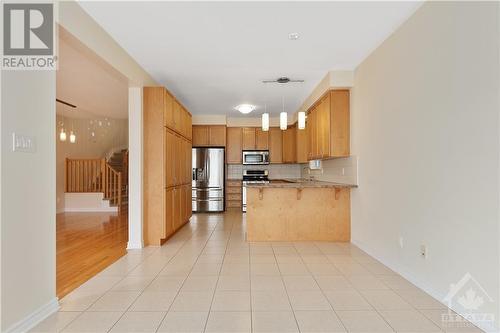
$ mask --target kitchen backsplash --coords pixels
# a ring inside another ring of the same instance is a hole
[[[243,170],[248,169],[255,169],[259,170],[266,169],[269,171],[269,179],[283,179],[287,178],[296,179],[301,178],[301,168],[304,165],[298,164],[280,164],[258,165],[251,166],[238,164],[238,165],[231,164],[227,166],[226,174],[228,179],[242,179]]]
[[[357,156],[349,156],[351,157],[340,158],[336,158],[322,161],[322,168],[318,170],[310,170],[307,168],[308,164],[303,164],[302,173],[302,178],[308,178],[311,174],[316,180],[352,184],[358,185],[358,160]]]

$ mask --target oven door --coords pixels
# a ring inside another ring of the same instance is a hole
[[[267,151],[243,151],[242,154],[242,160],[244,165],[264,165],[269,164],[269,152]]]

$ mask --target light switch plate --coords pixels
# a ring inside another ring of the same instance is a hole
[[[12,133],[13,145],[13,152],[17,152],[34,153],[36,152],[36,138],[33,136],[29,136],[16,133]]]

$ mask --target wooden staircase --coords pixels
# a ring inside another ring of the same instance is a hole
[[[105,158],[99,159],[71,159],[67,158],[65,164],[65,191],[69,193],[103,193],[103,199],[109,201],[109,205],[113,207],[117,207],[120,213],[127,210],[128,204],[128,150],[122,150],[113,154],[107,162]]]

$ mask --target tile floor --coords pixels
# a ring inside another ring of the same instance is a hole
[[[233,211],[222,214],[195,214],[190,222],[162,247],[151,247],[132,251],[62,299],[60,311],[37,326],[30,332],[260,332],[265,333],[288,332],[481,332],[473,327],[447,327],[441,323],[441,313],[448,312],[444,306],[350,243],[246,243],[244,233],[244,218],[240,212]]]

